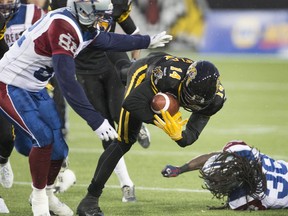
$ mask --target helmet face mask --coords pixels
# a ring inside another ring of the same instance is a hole
[[[186,73],[186,77],[184,79],[181,84],[180,91],[180,100],[181,106],[185,109],[189,111],[198,111],[207,107],[213,100],[217,91],[219,83],[219,73],[216,67],[212,63],[205,61],[197,61],[190,65]]]
[[[0,0],[0,11],[3,15],[6,20],[13,16],[18,10],[20,6],[20,0]]]
[[[72,14],[74,14],[77,18],[80,24],[81,24],[89,28],[93,26],[94,29],[98,27],[98,23],[104,22],[106,23],[110,23],[110,19],[112,12],[113,6],[110,0],[69,0],[67,1],[67,5],[71,10]]]

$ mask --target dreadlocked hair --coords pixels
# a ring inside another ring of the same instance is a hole
[[[223,199],[229,196],[233,191],[237,189],[241,189],[245,190],[246,196],[250,196],[254,198],[261,199],[265,197],[264,193],[266,189],[266,180],[265,175],[262,171],[261,161],[255,157],[251,149],[250,157],[246,157],[238,155],[232,152],[225,152],[221,153],[209,167],[205,169],[205,165],[200,171],[200,178],[204,179],[205,186],[201,186],[205,189],[208,189],[212,194],[212,195],[218,199]]]

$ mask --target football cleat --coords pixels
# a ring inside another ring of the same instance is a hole
[[[91,195],[88,193],[82,200],[78,206],[77,209],[77,215],[82,216],[104,216],[104,214],[101,210],[98,204],[98,199],[100,198]]]
[[[9,210],[5,203],[4,199],[1,197],[0,198],[0,213],[9,213]]]
[[[49,210],[51,215],[62,216],[73,216],[73,212],[67,205],[63,203],[55,196],[53,192],[53,188],[51,187],[52,188],[47,187],[46,190],[46,191],[48,198],[49,206]]]
[[[135,189],[135,187],[133,186],[131,187],[126,185],[122,187],[122,194],[123,192],[122,202],[136,202]]]
[[[145,125],[146,124],[142,123],[140,131],[137,137],[137,140],[142,147],[144,148],[148,148],[150,145],[150,133],[148,129]]]
[[[0,164],[0,181],[1,185],[5,188],[11,188],[13,184],[14,175],[9,160],[8,161],[8,162],[4,164]]]
[[[76,183],[76,177],[73,171],[69,169],[64,169],[64,170],[59,172],[54,188],[54,192],[57,193],[61,193],[66,191],[72,186]]]

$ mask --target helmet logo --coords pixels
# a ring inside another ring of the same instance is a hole
[[[160,79],[162,79],[163,75],[163,71],[162,71],[160,66],[155,67],[152,71],[153,77],[155,78],[154,82],[157,86],[157,84]]]
[[[197,70],[196,68],[197,62],[195,62],[189,66],[187,70],[187,79],[185,85],[188,86],[191,81],[197,76]]]

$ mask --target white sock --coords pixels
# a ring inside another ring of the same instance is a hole
[[[46,187],[42,189],[39,189],[35,188],[32,184],[32,190],[33,188],[32,194],[33,192],[33,198],[39,198],[37,197],[43,198],[41,197],[46,197]]]
[[[125,162],[124,157],[121,157],[121,158],[118,162],[114,170],[114,171],[117,176],[120,183],[121,188],[125,185],[132,187],[134,185],[128,173],[128,172]]]

